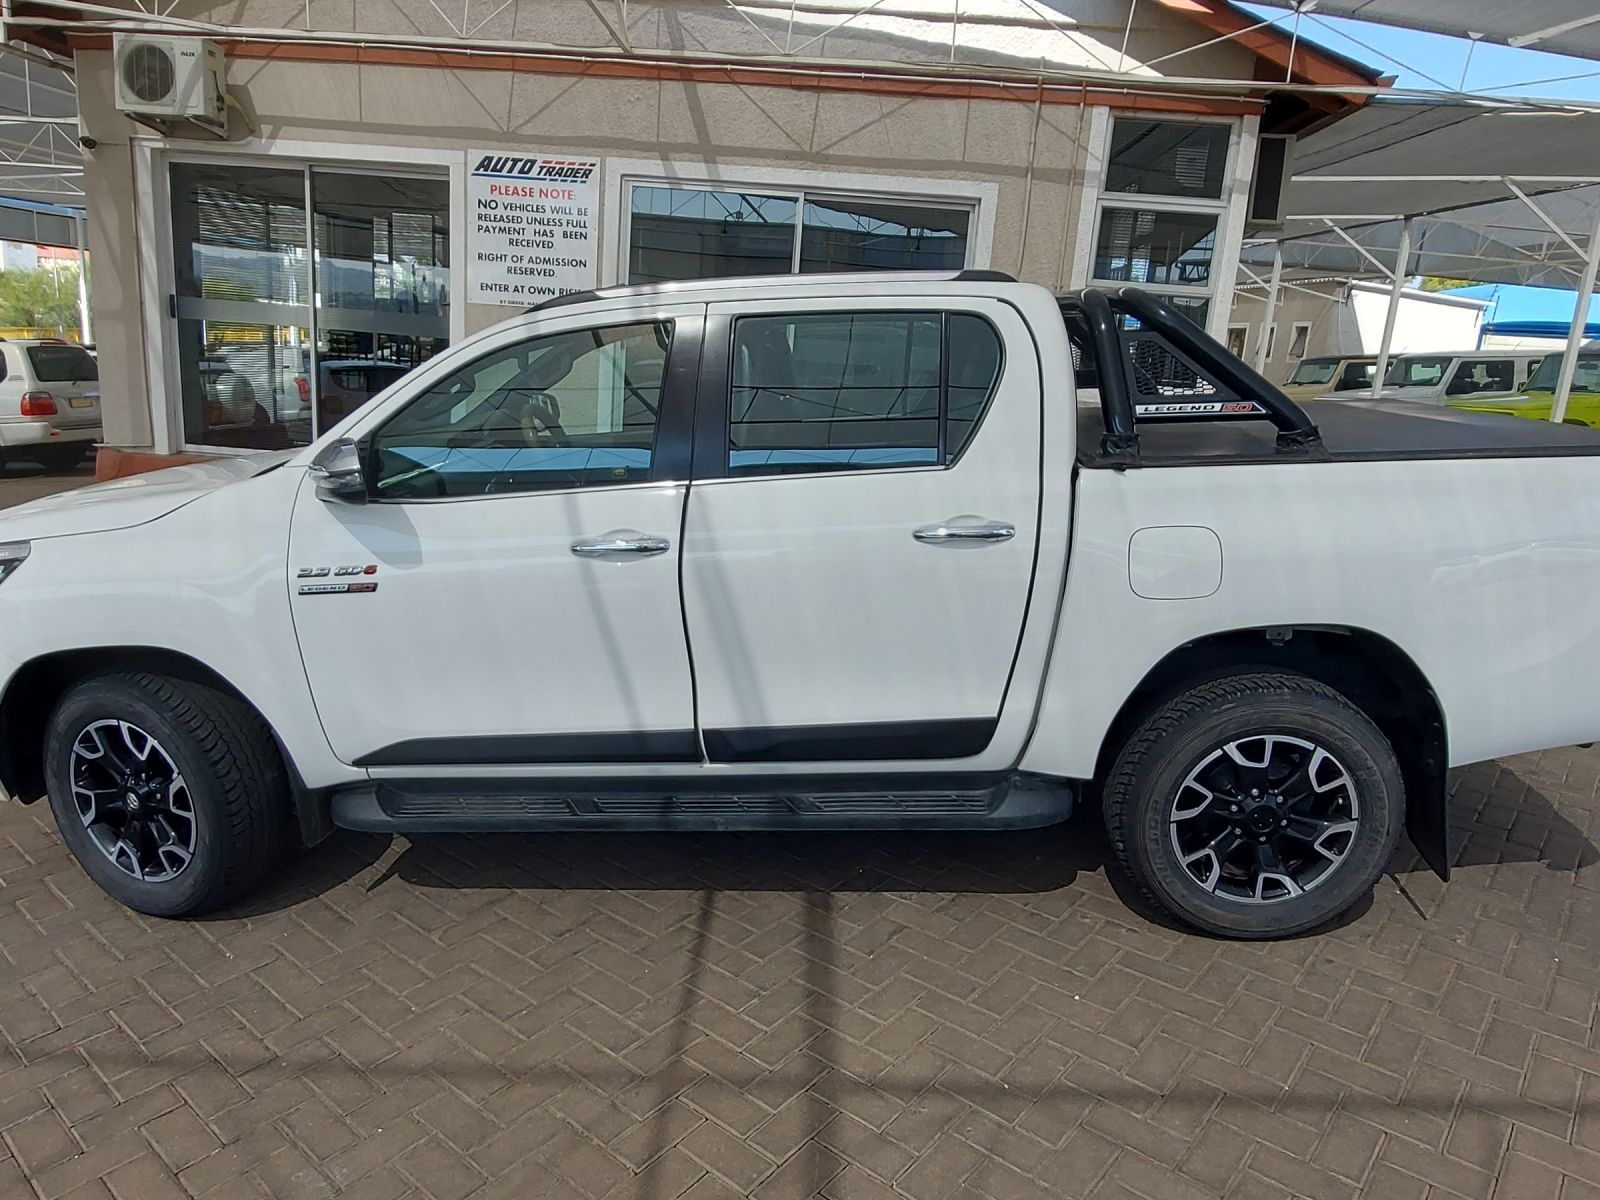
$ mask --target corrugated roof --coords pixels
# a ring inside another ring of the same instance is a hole
[[[1600,60],[1600,13],[1593,0],[1320,0],[1315,9],[1318,14],[1342,16],[1454,36],[1474,36],[1498,43]]]
[[[1285,204],[1286,223],[1278,234],[1288,268],[1295,272],[1379,274],[1375,264],[1328,226],[1335,225],[1384,264],[1394,261],[1403,216],[1417,217],[1412,270],[1417,273],[1552,287],[1572,287],[1584,260],[1567,238],[1581,246],[1589,235],[1600,200],[1600,111],[1555,111],[1538,106],[1416,102],[1381,98],[1298,142]],[[1271,262],[1271,245],[1247,245],[1244,260],[1257,266]],[[1512,184],[1536,200],[1560,233],[1515,195]]]

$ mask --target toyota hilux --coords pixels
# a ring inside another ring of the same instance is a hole
[[[590,830],[1019,829],[1061,821],[1081,799],[1100,809],[1116,860],[1147,897],[1201,930],[1253,938],[1289,935],[1331,920],[1372,889],[1405,832],[1441,874],[1450,864],[1448,767],[1600,736],[1600,608],[1582,602],[1600,583],[1600,433],[1425,406],[1347,402],[1306,413],[1160,300],[1131,289],[1059,295],[988,272],[739,279],[621,288],[559,298],[467,339],[399,380],[305,448],[179,467],[45,499],[0,513],[0,782],[24,803],[47,795],[65,845],[102,889],[139,912],[177,917],[227,905],[261,883],[281,856],[338,828],[386,833]]]

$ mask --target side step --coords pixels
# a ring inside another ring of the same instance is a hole
[[[1075,796],[1069,786],[1022,775],[945,780],[885,779],[728,780],[728,790],[707,791],[703,780],[678,788],[669,780],[636,781],[613,788],[574,789],[577,781],[561,781],[558,791],[544,784],[471,781],[385,781],[340,791],[332,797],[331,814],[335,826],[356,831],[400,833],[458,833],[596,830],[683,831],[900,829],[1025,829],[1056,823],[1070,817]],[[782,781],[789,787],[773,790]]]

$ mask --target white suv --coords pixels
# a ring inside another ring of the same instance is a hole
[[[52,339],[0,340],[0,458],[27,457],[53,468],[76,464],[101,437],[101,417],[97,360],[80,345]]]

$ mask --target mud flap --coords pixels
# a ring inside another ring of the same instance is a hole
[[[1454,857],[1448,817],[1448,789],[1443,730],[1435,726],[1423,745],[1413,747],[1413,753],[1404,756],[1403,774],[1406,790],[1406,826],[1408,835],[1423,861],[1443,880],[1448,882]]]

